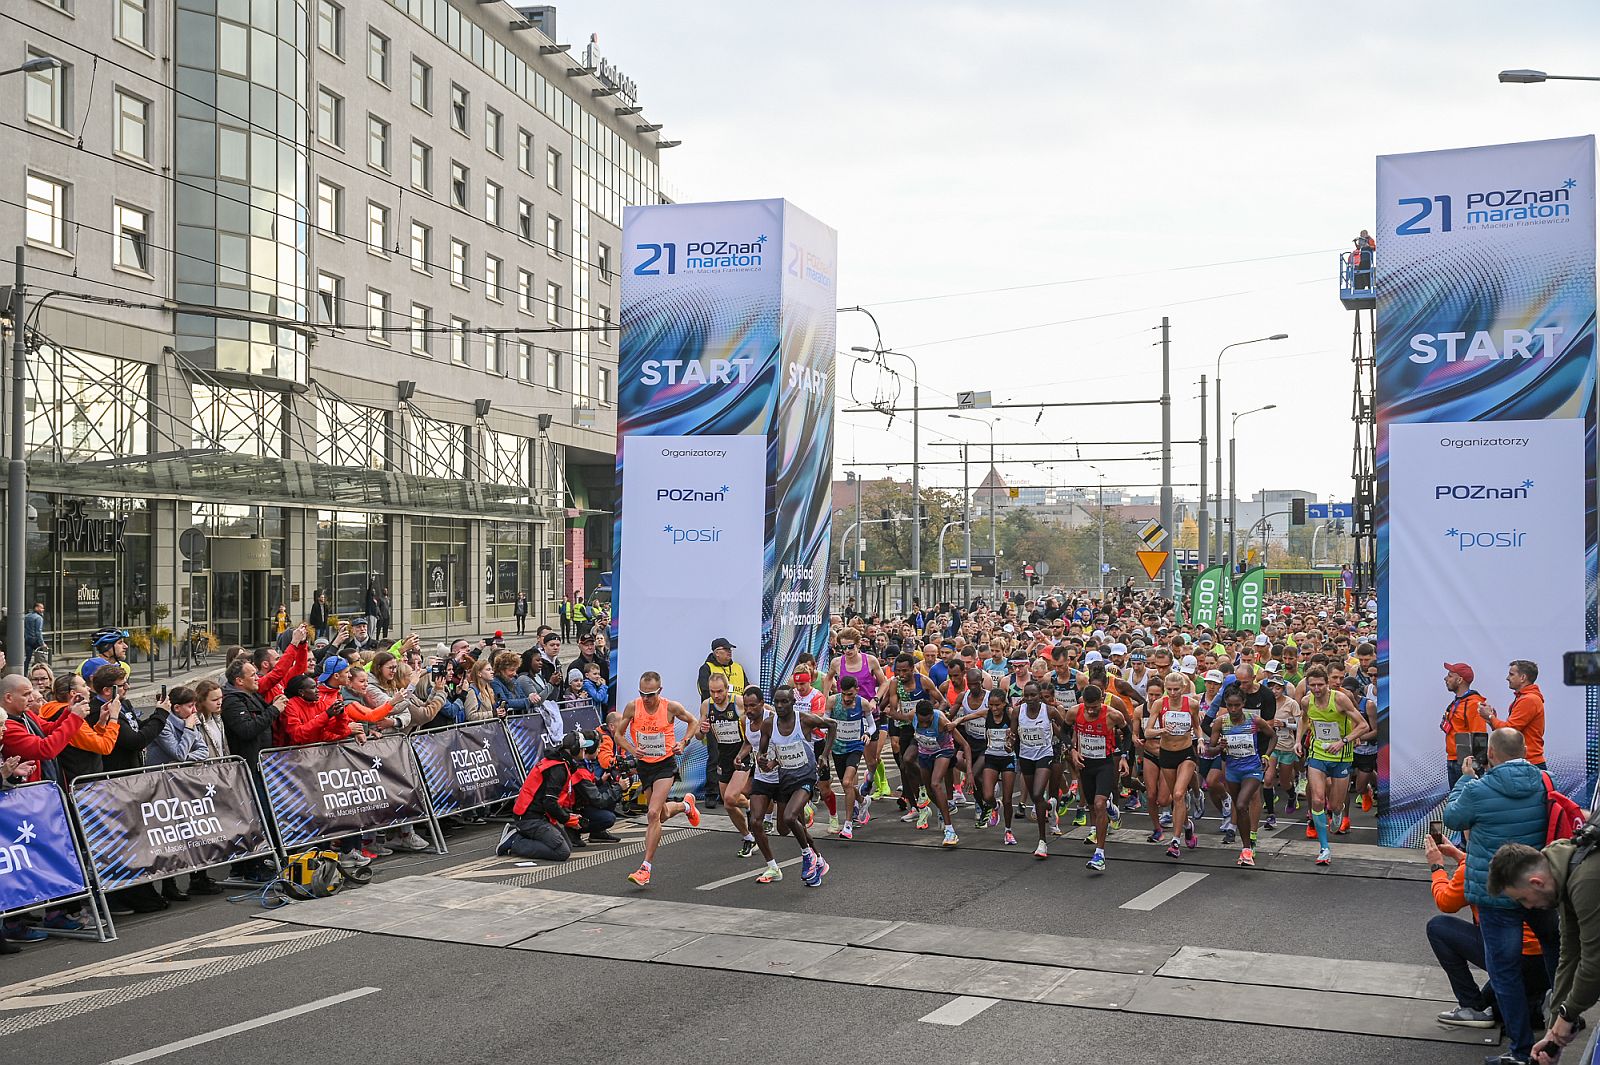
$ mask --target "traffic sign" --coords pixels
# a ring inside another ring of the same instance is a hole
[[[1050,572],[1050,564],[1046,561],[1040,561],[1035,568],[1037,573],[1041,576],[1047,576]]]
[[[1165,528],[1159,521],[1153,519],[1146,522],[1141,528],[1138,533],[1139,538],[1152,549],[1159,549],[1167,539],[1169,534]]]
[[[992,406],[992,391],[962,391],[957,393],[957,408],[964,410],[988,408]]]
[[[1306,508],[1306,518],[1324,520],[1354,517],[1354,503],[1307,503]]]
[[[1147,575],[1150,580],[1155,580],[1169,556],[1170,552],[1157,550],[1137,551],[1137,556]]]
[[[1026,577],[1033,577],[1035,570],[1033,564],[1023,564],[1023,572]]]

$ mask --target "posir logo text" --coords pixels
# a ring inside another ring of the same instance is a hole
[[[708,544],[720,542],[724,531],[716,527],[693,529],[686,529],[667,524],[662,527],[662,532],[668,536],[672,545],[693,544]]]
[[[728,485],[724,484],[719,487],[712,489],[676,488],[661,488],[656,491],[656,500],[661,501],[688,502],[725,502],[730,489]]]
[[[1469,530],[1450,528],[1445,531],[1445,536],[1456,541],[1458,554],[1469,551],[1486,550],[1518,550],[1524,547],[1528,532],[1513,528],[1506,530]]]
[[[1534,480],[1526,479],[1520,485],[1510,486],[1498,486],[1473,484],[1435,485],[1435,499],[1449,498],[1459,500],[1506,500],[1527,499],[1534,484]]]

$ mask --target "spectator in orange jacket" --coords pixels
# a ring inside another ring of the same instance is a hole
[[[1512,728],[1523,734],[1526,747],[1526,760],[1538,768],[1545,769],[1544,739],[1545,725],[1545,707],[1543,695],[1536,682],[1539,670],[1537,664],[1528,660],[1515,660],[1509,664],[1507,682],[1514,695],[1512,703],[1506,717],[1502,719],[1494,708],[1485,702],[1479,710],[1493,729]]]
[[[29,692],[35,690],[27,678],[19,673],[0,677],[0,706],[5,712],[4,734],[0,738],[0,757],[17,756],[35,765],[29,776],[30,782],[46,779],[54,781],[60,779],[56,758],[69,745],[89,711],[87,695],[71,704],[70,712],[53,721],[46,721],[28,709]]]
[[[1457,753],[1456,737],[1459,733],[1484,737],[1485,746],[1488,730],[1479,710],[1486,704],[1484,697],[1471,688],[1476,675],[1467,663],[1445,663],[1445,687],[1453,694],[1440,725],[1445,735],[1447,777],[1449,786],[1452,790],[1461,775],[1460,763],[1462,755]],[[1484,760],[1481,753],[1478,760]]]
[[[1493,1028],[1500,1022],[1495,1012],[1492,987],[1487,982],[1480,986],[1468,967],[1485,970],[1482,940],[1476,925],[1476,909],[1471,907],[1472,923],[1447,916],[1468,907],[1465,892],[1466,854],[1447,841],[1440,841],[1429,835],[1424,838],[1425,852],[1430,865],[1432,896],[1441,914],[1429,920],[1426,929],[1428,940],[1455,993],[1459,1007],[1436,1015],[1440,1023],[1455,1027]],[[1524,925],[1522,954],[1524,985],[1530,1016],[1538,1018],[1548,981],[1538,937]],[[1446,858],[1457,863],[1453,874],[1446,874]]]

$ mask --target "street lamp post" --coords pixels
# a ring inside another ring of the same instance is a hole
[[[1279,341],[1287,338],[1287,333],[1278,333],[1268,336],[1231,343],[1223,347],[1218,354],[1214,381],[1215,393],[1215,422],[1217,450],[1215,466],[1216,490],[1216,532],[1215,543],[1218,561],[1222,561],[1223,549],[1223,517],[1222,494],[1223,489],[1221,440],[1223,403],[1222,382],[1220,374],[1223,355],[1232,348],[1265,341]]]
[[[1100,478],[1097,500],[1098,518],[1098,553],[1097,570],[1099,582],[1099,598],[1103,604],[1105,597],[1105,507],[1104,500],[1105,472],[1093,463],[1084,463],[1087,467],[1095,472]]]
[[[965,602],[969,607],[972,599],[970,562],[971,556],[971,517],[970,506],[971,502],[969,468],[969,446],[964,440],[961,445],[963,470],[963,505]]]
[[[999,568],[997,548],[997,525],[995,497],[995,485],[991,483],[989,501],[991,540],[991,556],[994,556],[994,594],[997,601],[999,597]],[[996,462],[994,434],[994,420],[975,418],[967,415],[949,414],[951,419],[964,420],[985,425],[989,433],[990,478],[995,476]],[[966,448],[963,444],[963,455],[965,460]]]
[[[18,73],[32,73],[56,68],[62,65],[61,61],[51,57],[35,57],[18,66],[4,70],[0,70],[0,76]]]
[[[1236,560],[1236,504],[1237,500],[1236,485],[1236,466],[1235,459],[1237,422],[1242,418],[1251,414],[1275,409],[1277,404],[1269,404],[1240,413],[1236,412],[1232,416],[1229,444],[1229,497],[1228,534],[1228,560],[1226,571],[1231,577]],[[1263,513],[1265,501],[1263,497]]]
[[[1549,74],[1542,71],[1527,69],[1501,70],[1498,75],[1499,82],[1507,83],[1533,84],[1553,80],[1590,81],[1600,81],[1600,76],[1578,76]]]
[[[921,548],[920,459],[920,400],[919,371],[915,359],[903,353],[883,348],[880,330],[877,348],[853,346],[852,352],[874,355],[880,359],[887,355],[896,355],[907,360],[912,369],[912,511],[913,517],[912,536],[913,574],[912,583],[912,596],[914,601],[920,601],[922,571]],[[877,320],[864,308],[858,306],[840,309],[867,313],[877,330]]]

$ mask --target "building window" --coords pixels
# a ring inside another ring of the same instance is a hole
[[[319,139],[336,147],[343,147],[343,99],[325,88],[319,87],[317,95],[316,133]]]
[[[118,89],[114,94],[115,117],[116,121],[115,136],[116,153],[148,162],[148,127],[149,105],[147,101]]]
[[[432,114],[432,67],[412,55],[410,67],[410,98],[413,105],[426,112]]]
[[[485,273],[484,277],[486,294],[489,299],[496,302],[502,302],[500,279],[502,267],[502,261],[497,257],[490,255],[485,257]]]
[[[462,288],[466,288],[466,277],[465,270],[469,251],[469,247],[466,243],[452,238],[450,246],[450,279],[452,284]]]
[[[598,398],[601,403],[612,403],[612,370],[602,367],[597,370],[597,388]]]
[[[30,173],[26,179],[26,237],[29,242],[63,251],[67,250],[65,241],[68,186],[64,183]]]
[[[493,374],[501,375],[505,372],[500,361],[500,338],[494,334],[489,334],[484,337],[486,370]]]
[[[602,280],[610,281],[611,277],[611,251],[608,245],[601,243],[597,245],[597,268]]]
[[[476,569],[469,564],[468,523],[464,520],[416,517],[412,519],[411,562],[412,610],[429,611],[418,616],[423,623],[465,622],[467,618],[468,574]],[[463,470],[440,472],[429,470],[429,474],[460,478]],[[432,457],[440,453],[431,447],[424,453]],[[450,425],[450,429],[464,433],[464,427]]]
[[[317,9],[317,43],[319,48],[333,55],[343,57],[343,40],[344,12],[342,7],[331,0],[318,0]]]
[[[531,382],[533,373],[533,345],[529,342],[523,341],[518,343],[518,379]]]
[[[560,152],[553,148],[547,146],[546,153],[546,175],[547,185],[552,189],[559,191],[561,187],[560,177],[562,156]]]
[[[129,44],[142,49],[147,47],[148,27],[147,0],[117,0],[115,32],[117,38]]]
[[[469,328],[469,324],[466,320],[451,316],[450,323],[450,344],[451,362],[460,365],[466,365],[468,361],[466,350],[466,333]]]
[[[389,306],[389,294],[369,288],[367,303],[368,316],[367,331],[369,340],[385,344],[388,343],[386,328],[386,318]]]
[[[534,226],[534,218],[535,212],[534,205],[525,200],[519,200],[518,207],[518,234],[524,240],[531,242],[535,241]]]
[[[547,281],[545,288],[546,318],[549,323],[555,325],[560,325],[560,304],[562,292],[561,287],[553,281]]]
[[[385,206],[369,201],[367,240],[370,252],[386,256],[390,245],[389,238],[389,209]]]
[[[451,161],[451,199],[453,206],[466,210],[468,202],[470,170],[459,162]]]
[[[527,129],[518,129],[518,166],[521,171],[531,176],[533,172],[533,163],[534,141],[533,135]]]
[[[67,123],[67,92],[69,68],[58,62],[57,66],[27,73],[25,94],[26,102],[26,117],[31,121],[48,125],[59,130],[65,130]],[[28,56],[29,60],[44,57],[46,53],[30,50]]]
[[[597,316],[600,320],[600,325],[604,327],[598,334],[599,343],[609,346],[612,342],[612,334],[611,329],[612,323],[610,307],[602,305],[596,305]]]
[[[335,275],[319,272],[317,278],[318,304],[322,324],[332,325],[339,322],[340,305],[342,304],[343,280]]]
[[[228,454],[267,458],[281,458],[284,452],[285,430],[285,397],[278,392],[251,388],[233,388],[196,383],[190,385],[194,419],[194,441],[219,448]]]
[[[569,389],[572,399],[573,408],[578,409],[592,406],[589,374],[590,360],[588,355],[574,350],[570,355],[570,376]]]
[[[343,191],[340,187],[319,179],[317,193],[317,227],[329,236],[337,236],[342,232],[343,214]]]
[[[560,387],[560,353],[553,349],[547,349],[545,353],[544,384],[548,389],[559,391]]]
[[[545,241],[548,252],[553,255],[559,255],[561,250],[562,227],[561,220],[553,215],[547,215],[546,224]]]
[[[411,140],[411,183],[414,188],[431,194],[432,189],[431,174],[432,151],[430,146],[419,141]]]
[[[485,144],[489,151],[498,156],[503,154],[503,143],[502,139],[503,117],[500,112],[491,107],[486,107],[485,120]]]
[[[368,53],[368,74],[370,78],[386,86],[389,84],[390,68],[390,42],[387,37],[369,28],[368,38],[369,42]]]
[[[382,589],[389,586],[389,518],[377,512],[317,511],[317,583],[327,593],[329,611],[343,618],[363,616],[368,588]],[[361,414],[361,423],[351,428],[344,413],[330,425],[332,437],[326,459],[319,455],[319,462],[346,467],[385,469],[384,451],[385,433],[384,412],[374,411],[369,415]],[[337,403],[351,412],[362,412],[368,409]],[[401,606],[391,599],[392,609]]]
[[[425,306],[413,303],[411,309],[410,349],[414,355],[431,356],[431,309]]]
[[[378,117],[369,115],[368,130],[368,165],[374,168],[385,172],[389,171],[389,139],[390,127],[388,123]]]
[[[150,274],[149,238],[148,240],[150,217],[149,212],[120,204],[115,204],[113,210],[116,239],[114,251],[114,266]]]
[[[500,202],[501,186],[491,181],[485,181],[484,220],[492,225],[499,227],[500,223]]]
[[[534,297],[533,293],[534,279],[530,271],[518,269],[518,295],[519,309],[525,313],[533,313],[533,307]]]
[[[451,89],[451,110],[450,117],[452,128],[461,133],[467,134],[469,130],[469,117],[470,95],[467,90],[458,84],[452,82]]]
[[[431,228],[413,219],[410,228],[410,255],[413,269],[423,273],[432,273],[432,233]]]

